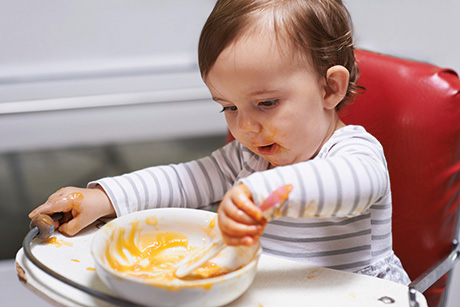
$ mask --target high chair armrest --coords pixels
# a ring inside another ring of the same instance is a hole
[[[409,299],[411,307],[415,307],[419,306],[415,299],[416,297],[415,295],[416,291],[423,293],[424,292],[443,276],[447,273],[452,270],[456,261],[460,255],[460,250],[459,245],[457,240],[453,240],[453,247],[451,252],[448,256],[431,267],[421,275],[409,284]]]

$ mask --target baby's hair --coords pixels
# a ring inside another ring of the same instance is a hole
[[[352,24],[350,14],[341,0],[218,0],[206,22],[201,33],[198,50],[199,64],[201,74],[204,80],[223,49],[240,37],[249,33],[256,33],[263,27],[271,25],[278,41],[288,43],[289,48],[302,58],[310,60],[319,76],[326,78],[327,70],[332,66],[341,65],[348,69],[350,76],[349,86],[346,95],[336,108],[338,110],[345,104],[351,101],[362,87],[356,85],[359,73],[355,58],[352,34]]]

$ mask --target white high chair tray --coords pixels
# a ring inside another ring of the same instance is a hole
[[[409,306],[408,287],[392,282],[372,277],[317,267],[284,259],[262,254],[259,261],[257,275],[251,287],[240,297],[227,306],[261,306],[265,307],[276,306],[380,306]],[[92,237],[97,230],[101,222],[96,223],[74,237],[67,237],[59,233],[53,235],[55,243],[41,243],[36,238],[32,244],[32,253],[44,264],[56,272],[78,283],[109,294],[114,295],[102,282],[98,277],[95,270],[95,264],[90,251]],[[25,286],[52,304],[59,306],[111,306],[110,304],[91,296],[65,284],[42,271],[34,265],[26,258],[21,248],[16,255],[16,264],[18,272],[18,276]],[[428,306],[422,293],[417,293],[417,297],[420,307]]]

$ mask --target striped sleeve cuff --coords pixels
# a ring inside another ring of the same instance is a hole
[[[87,186],[89,188],[95,188],[98,184],[102,187],[109,198],[118,218],[119,217],[128,214],[137,210],[135,210],[129,206],[128,196],[124,190],[117,181],[113,178],[108,177],[106,178],[100,179],[96,181],[89,182]]]

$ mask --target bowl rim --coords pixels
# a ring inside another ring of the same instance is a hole
[[[176,208],[172,207],[170,208],[163,208],[149,209],[135,212],[116,218],[115,218],[107,223],[96,232],[92,239],[91,246],[91,254],[96,263],[96,272],[98,267],[99,267],[110,274],[114,275],[117,279],[130,281],[139,284],[170,289],[172,288],[177,289],[186,288],[205,287],[219,283],[221,283],[243,274],[256,266],[260,257],[262,250],[260,241],[257,241],[254,247],[256,250],[250,261],[245,265],[235,270],[223,275],[209,278],[189,280],[177,278],[176,280],[164,282],[159,282],[152,280],[147,281],[143,279],[121,273],[115,270],[102,261],[99,257],[95,255],[95,246],[98,235],[102,234],[105,227],[113,222],[113,224],[117,224],[116,220],[120,221],[120,219],[129,219],[139,215],[143,215],[148,213],[148,211],[155,212],[169,210],[181,211],[186,210],[200,210],[207,214],[217,215],[217,213],[200,209],[184,208]],[[177,280],[180,280],[181,284],[177,284]]]

